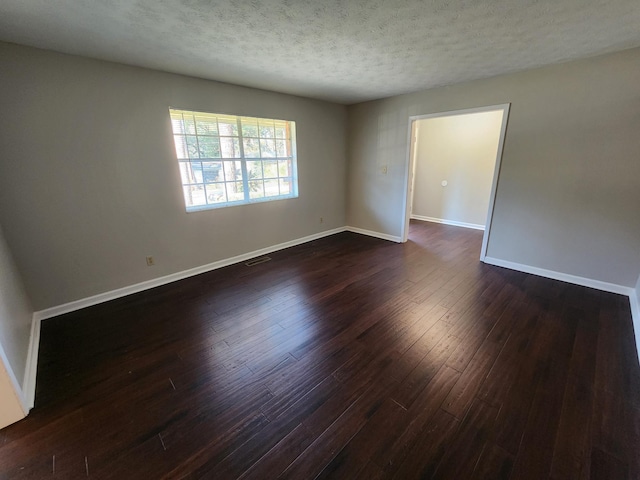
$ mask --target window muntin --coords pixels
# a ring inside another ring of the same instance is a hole
[[[295,133],[295,122],[291,121],[219,114],[170,109],[170,116],[187,212],[233,205],[297,197],[297,175]]]

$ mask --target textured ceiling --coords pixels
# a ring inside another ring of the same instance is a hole
[[[631,0],[345,0],[234,0],[220,1],[190,0],[1,0],[0,5],[0,40],[156,69],[349,104],[479,78],[640,46],[640,0]]]

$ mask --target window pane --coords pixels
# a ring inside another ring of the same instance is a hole
[[[244,200],[244,188],[242,182],[232,182],[226,183],[227,195],[229,201],[235,201]]]
[[[202,169],[202,165],[198,162],[180,162],[180,170],[182,182],[183,185],[198,183],[202,183],[203,179]]]
[[[291,161],[289,160],[279,160],[278,163],[278,167],[279,175],[280,177],[284,177],[291,176],[290,170],[291,172],[290,165]]]
[[[272,139],[260,139],[261,154],[262,158],[272,158],[276,157],[275,145],[275,141]]]
[[[279,183],[278,179],[274,179],[272,180],[265,180],[264,182],[265,194],[266,197],[277,196],[279,195]]]
[[[273,121],[260,121],[260,137],[263,138],[273,138],[275,137],[275,133]]]
[[[227,200],[225,188],[225,184],[223,183],[205,184],[207,196],[207,203],[211,204],[222,203],[226,202]]]
[[[261,180],[257,181],[250,181],[249,183],[250,193],[249,191],[250,197],[250,198],[254,199],[255,198],[260,198],[264,197],[264,187],[263,182],[264,181]]]
[[[176,150],[176,154],[178,159],[185,159],[189,158],[187,146],[185,137],[180,135],[174,135],[174,141]]]
[[[189,158],[199,158],[199,151],[197,137],[195,136],[186,136],[186,140],[188,153]]]
[[[202,185],[193,185],[189,186],[184,186],[183,189],[186,206],[190,207],[206,205],[206,200],[204,186]]]
[[[222,158],[240,158],[239,142],[238,138],[226,137],[221,137],[220,140]]]
[[[196,132],[195,127],[195,123],[193,115],[184,114],[184,129],[185,133],[190,134],[195,134]]]
[[[228,182],[231,181],[242,181],[242,167],[240,161],[224,161],[224,180]]]
[[[290,151],[289,142],[285,140],[276,140],[276,146],[277,156],[280,157],[289,157],[290,155]]]
[[[219,120],[218,127],[220,136],[238,136],[237,122],[224,120]]]
[[[264,178],[277,178],[278,176],[278,162],[276,161],[264,161],[263,166]]]
[[[199,149],[200,154],[201,158],[220,158],[221,156],[220,146],[219,139],[215,137],[198,137]]]
[[[200,114],[195,116],[196,126],[196,131],[198,135],[218,135],[217,121],[216,117],[212,115],[204,115]]]
[[[258,119],[254,118],[243,117],[241,120],[242,128],[242,133],[243,137],[259,137],[258,128]]]
[[[172,129],[174,134],[182,134],[186,133],[185,131],[183,119],[182,114],[171,114],[171,119]]]
[[[261,179],[263,177],[262,168],[262,161],[247,161],[247,171],[249,176],[249,180]]]
[[[281,195],[292,194],[291,181],[290,177],[285,179],[281,178],[279,181],[280,181],[280,193]]]
[[[202,162],[202,180],[199,182],[208,183],[212,183],[222,181],[224,181],[221,162]]]
[[[244,138],[243,140],[244,154],[245,158],[260,158],[260,152],[259,143],[258,139],[254,138]]]
[[[275,134],[276,138],[283,139],[287,137],[286,132],[286,128],[287,127],[283,126],[276,125],[275,132]]]

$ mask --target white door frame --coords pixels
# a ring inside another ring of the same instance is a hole
[[[412,116],[409,117],[409,121],[407,143],[408,146],[405,172],[402,235],[402,243],[406,242],[408,238],[412,198],[413,193],[412,188],[414,169],[414,144],[412,140],[413,124],[418,120],[494,111],[503,111],[500,135],[493,176],[488,210],[480,255],[480,260],[484,261],[486,254],[491,227],[497,186],[501,163],[510,107],[510,103],[451,111],[442,112]]]

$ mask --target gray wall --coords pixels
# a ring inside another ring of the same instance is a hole
[[[12,371],[20,385],[24,387],[24,377],[28,354],[30,336],[31,322],[33,311],[21,279],[3,235],[2,229],[0,229],[0,345],[4,351]]]
[[[502,123],[503,111],[496,111],[423,119],[416,121],[415,167],[412,209],[412,215],[485,227]],[[441,185],[443,181],[447,182],[446,186]]]
[[[640,48],[615,54],[364,103],[349,107],[350,147],[349,145],[348,225],[392,235],[401,235],[402,210],[409,116],[506,103],[512,103],[487,255],[504,260],[630,287],[634,286],[640,269],[640,88]],[[388,165],[388,175],[381,175],[379,165]]]
[[[36,310],[43,309],[345,225],[346,157],[346,107],[340,105],[71,56],[9,44],[0,44],[0,101],[3,113],[0,119],[0,222]],[[167,107],[296,120],[299,185],[300,198],[185,214]],[[157,265],[147,268],[144,258],[152,254]]]

